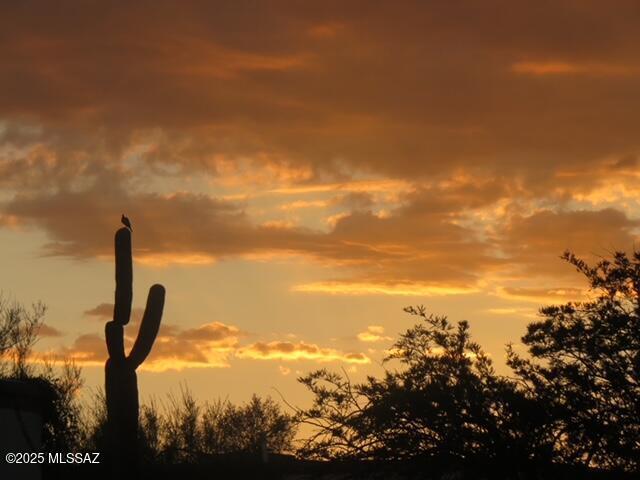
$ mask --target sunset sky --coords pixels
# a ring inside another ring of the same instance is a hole
[[[543,1],[350,2],[166,1],[3,2],[0,8],[0,288],[5,296],[27,304],[40,299],[49,306],[38,352],[75,358],[90,389],[101,385],[106,354],[103,330],[112,313],[114,283],[113,238],[123,212],[133,221],[134,279],[134,319],[126,334],[133,340],[149,286],[160,282],[168,289],[163,325],[150,357],[138,372],[142,400],[188,386],[199,399],[247,400],[252,393],[275,396],[277,388],[290,402],[305,405],[309,397],[295,377],[318,368],[343,369],[356,380],[383,372],[380,362],[395,337],[416,322],[401,309],[418,303],[455,321],[469,319],[473,334],[504,372],[504,344],[517,341],[541,305],[584,297],[586,284],[573,268],[558,258],[566,248],[587,259],[633,248],[640,232],[640,4],[632,1]]]

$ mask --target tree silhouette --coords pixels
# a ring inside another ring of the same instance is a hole
[[[347,376],[320,370],[299,379],[314,395],[313,407],[299,412],[300,419],[314,427],[314,434],[306,440],[302,450],[303,455],[330,459],[347,458],[370,460],[425,460],[443,465],[485,465],[495,471],[496,465],[505,470],[524,471],[532,461],[547,457],[549,450],[544,411],[536,406],[536,399],[527,398],[517,387],[516,383],[495,373],[491,361],[478,344],[471,340],[468,323],[463,321],[454,326],[444,317],[427,314],[423,307],[410,307],[404,310],[423,320],[400,337],[385,360],[387,365],[398,360],[400,368],[387,371],[382,379],[370,377],[363,384],[352,384]]]
[[[531,395],[536,397],[546,405],[555,434],[555,452],[561,461],[603,467],[637,470],[640,466],[640,251],[630,257],[622,252],[615,253],[612,260],[602,260],[592,267],[568,251],[561,257],[570,263],[587,278],[594,298],[585,302],[571,302],[561,306],[543,307],[540,312],[544,319],[530,324],[522,341],[528,348],[531,359],[522,358],[513,349],[509,349],[509,364],[521,379]]]
[[[29,309],[17,301],[9,301],[0,294],[0,380],[15,380],[36,385],[42,394],[44,423],[42,440],[44,449],[49,452],[72,451],[78,448],[83,440],[79,404],[75,395],[82,386],[81,369],[71,361],[65,360],[59,369],[51,358],[40,358],[40,362],[34,361],[33,348],[38,341],[47,308],[42,302],[34,302]]]
[[[38,338],[38,334],[44,322],[46,307],[42,302],[33,303],[30,310],[17,302],[10,302],[0,294],[0,375],[15,378],[29,378],[33,373],[33,367],[27,361]],[[6,358],[10,359],[7,363]]]

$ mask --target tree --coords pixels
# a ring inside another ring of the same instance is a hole
[[[71,362],[64,362],[62,369],[56,369],[54,363],[46,360],[39,366],[32,362],[33,347],[37,343],[40,330],[44,322],[46,307],[42,302],[36,302],[28,309],[18,302],[10,302],[0,295],[0,378],[33,383],[39,387],[45,402],[43,444],[48,451],[71,451],[82,443],[82,438],[79,407],[75,395],[82,385],[81,370]]]
[[[347,376],[319,370],[299,379],[315,396],[312,408],[299,412],[300,420],[314,427],[314,433],[305,443],[301,451],[302,455],[324,458],[350,458],[370,460],[396,460],[429,459],[433,462],[467,464],[474,463],[495,464],[502,461],[504,468],[523,468],[530,461],[544,456],[548,449],[541,410],[518,390],[514,382],[495,374],[491,360],[470,337],[468,323],[463,321],[454,326],[445,317],[426,314],[424,307],[410,307],[404,310],[420,317],[422,321],[402,335],[392,348],[384,363],[399,360],[401,369],[386,372],[382,380],[370,377],[362,384],[353,384]]]
[[[27,361],[33,347],[37,341],[40,328],[43,324],[46,307],[43,303],[39,302],[33,304],[29,310],[17,302],[10,302],[0,294],[0,375],[5,377],[20,378],[28,378],[32,372],[32,368]]]
[[[295,428],[294,422],[290,415],[282,412],[278,404],[269,397],[263,399],[254,394],[248,403],[239,407],[228,403],[219,417],[210,406],[205,410],[204,423],[205,431],[212,433],[217,429],[220,433],[214,436],[223,440],[218,447],[219,452],[242,451],[256,454],[261,453],[264,448],[270,452],[279,453],[291,451]],[[211,448],[214,443],[204,442]],[[217,453],[212,448],[211,453]]]
[[[508,353],[509,363],[529,393],[547,406],[554,432],[554,446],[556,457],[565,462],[638,471],[640,464],[640,251],[631,257],[621,252],[614,253],[612,260],[603,259],[592,267],[568,251],[562,257],[587,278],[594,298],[585,302],[570,302],[564,305],[541,308],[540,313],[545,319],[530,324],[522,340],[532,358],[522,358],[511,348]]]
[[[142,406],[140,414],[140,441],[143,458],[150,463],[159,462],[167,464],[184,463],[196,463],[204,456],[235,453],[260,454],[264,449],[271,453],[283,453],[292,451],[296,427],[294,420],[289,414],[283,412],[278,404],[268,397],[263,399],[254,394],[249,402],[243,405],[235,405],[227,401],[206,402],[201,405],[195,400],[189,390],[184,389],[180,397],[170,396],[165,408],[160,408],[155,401]],[[102,430],[104,409],[100,407],[93,407],[94,414],[90,437],[99,441]],[[98,396],[95,401],[102,402],[102,398]]]

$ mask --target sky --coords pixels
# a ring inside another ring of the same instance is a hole
[[[134,341],[150,285],[161,282],[168,290],[161,330],[150,356],[138,371],[142,401],[188,387],[199,400],[223,398],[244,403],[252,394],[282,396],[295,405],[306,406],[311,398],[295,378],[319,368],[345,372],[355,381],[384,372],[381,362],[396,337],[417,322],[402,307],[424,304],[428,312],[470,322],[472,334],[504,373],[505,344],[516,345],[541,306],[586,297],[586,281],[558,257],[567,249],[592,262],[617,250],[633,251],[640,232],[640,64],[637,2],[564,1],[336,2],[233,1],[39,2],[24,0],[0,5],[0,289],[5,297],[27,304],[40,300],[49,307],[37,354],[71,358],[83,369],[87,392],[102,385],[105,356],[104,325],[112,316],[114,283],[113,238],[123,212],[133,223],[134,312],[126,333],[129,346]]]

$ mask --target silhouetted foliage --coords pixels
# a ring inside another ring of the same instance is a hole
[[[262,399],[254,395],[246,405],[237,406],[225,401],[208,402],[199,406],[190,393],[185,389],[180,399],[171,398],[166,412],[160,412],[156,405],[152,403],[143,407],[141,418],[141,430],[143,439],[148,449],[154,451],[156,457],[167,462],[193,462],[201,456],[237,453],[261,454],[263,448],[272,453],[280,453],[292,450],[292,442],[296,431],[295,424],[291,416],[281,411],[280,407],[270,398]]]
[[[398,360],[402,368],[386,372],[382,379],[368,377],[365,383],[353,384],[347,376],[320,370],[299,379],[315,396],[312,408],[300,412],[300,420],[314,427],[314,434],[306,440],[301,450],[301,455],[329,459],[402,460],[430,459],[449,464],[491,464],[500,459],[504,469],[523,469],[532,461],[547,457],[549,449],[544,430],[544,419],[532,401],[519,392],[514,382],[495,374],[491,361],[478,344],[470,340],[468,323],[463,321],[454,326],[445,317],[428,315],[423,307],[408,307],[406,312],[420,317],[423,321],[407,331],[393,346],[384,363]]]
[[[154,400],[140,406],[139,431],[139,448],[143,462],[149,464],[197,463],[203,459],[228,454],[248,454],[260,457],[265,449],[268,453],[292,452],[296,426],[293,418],[281,410],[280,406],[269,397],[263,399],[254,395],[247,404],[237,405],[221,400],[199,404],[188,390],[184,389],[179,397],[169,395],[167,404],[159,404]],[[94,397],[92,405],[88,407],[91,414],[86,423],[87,450],[94,448],[100,450],[104,444],[106,413],[104,394],[99,391]]]
[[[92,393],[90,397],[86,398],[82,407],[83,450],[87,451],[94,452],[98,451],[102,452],[106,450],[107,446],[107,410],[105,393],[103,389],[98,389]]]
[[[46,306],[40,302],[34,303],[29,310],[17,302],[10,302],[0,294],[0,375],[16,379],[29,378],[33,371],[33,367],[27,361],[33,347],[37,341],[40,328],[43,324]]]
[[[546,405],[555,434],[555,453],[560,461],[611,468],[621,468],[632,471],[640,469],[640,255],[637,251],[631,258],[624,253],[616,252],[612,260],[603,260],[592,267],[568,251],[562,256],[587,278],[594,298],[585,302],[570,302],[561,306],[549,306],[539,310],[544,319],[530,324],[522,340],[532,358],[523,358],[509,348],[509,364],[522,380],[530,395]]]
[[[83,443],[80,409],[76,395],[82,385],[81,369],[71,362],[65,361],[60,369],[51,360],[43,359],[38,363],[33,361],[32,350],[38,339],[38,334],[44,322],[46,307],[42,302],[34,303],[29,310],[17,302],[9,302],[0,296],[0,378],[18,380],[38,384],[45,400],[43,442],[45,450],[54,452],[72,451]]]

